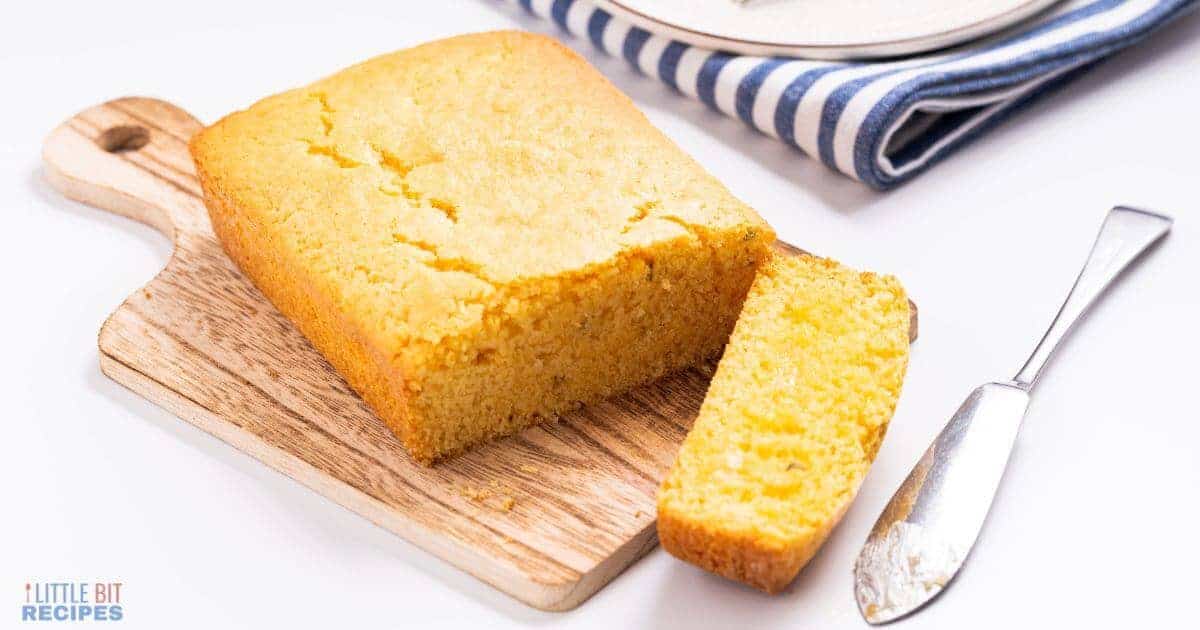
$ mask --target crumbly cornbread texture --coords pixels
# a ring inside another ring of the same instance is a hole
[[[857,272],[826,259],[805,256],[775,258],[765,265],[753,285],[698,416],[658,496],[658,534],[663,545],[671,554],[705,569],[774,594],[785,588],[814,554],[851,502],[878,448],[897,401],[907,363],[909,307],[903,288],[893,277]]]
[[[774,234],[766,224],[649,123],[632,103],[580,57],[549,38],[513,31],[454,37],[374,59],[303,88],[270,97],[213,125],[193,138],[191,147],[215,232],[231,257],[396,432],[414,457],[424,463],[701,361],[720,351]]]

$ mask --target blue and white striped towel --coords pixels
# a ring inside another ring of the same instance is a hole
[[[635,69],[793,146],[838,171],[878,189],[890,188],[917,174],[1032,99],[1092,66],[1095,62],[1134,43],[1196,5],[1195,0],[1067,0],[1043,14],[995,36],[949,50],[883,61],[839,62],[733,55],[692,46],[650,33],[595,7],[590,0],[512,0],[534,15],[553,20],[565,31],[588,40],[611,55],[624,57]]]

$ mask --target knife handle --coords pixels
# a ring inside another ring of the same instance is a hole
[[[1109,211],[1084,266],[1066,299],[1049,328],[1021,369],[1013,378],[1014,384],[1031,390],[1054,351],[1079,320],[1121,273],[1144,252],[1170,231],[1173,221],[1170,217],[1138,209],[1118,206]]]

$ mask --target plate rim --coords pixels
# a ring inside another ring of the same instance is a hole
[[[623,0],[592,0],[598,7],[653,33],[665,36],[695,46],[755,56],[779,56],[834,60],[855,60],[876,59],[941,49],[994,33],[1048,9],[1063,0],[1026,0],[1017,7],[963,26],[932,34],[870,43],[819,44],[784,43],[731,37],[695,29],[662,20],[627,6]]]

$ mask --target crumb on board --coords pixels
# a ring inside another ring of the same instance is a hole
[[[531,465],[525,464],[518,467],[521,471],[526,473],[533,474],[538,472],[538,469]]]
[[[476,488],[464,483],[459,490],[462,496],[473,501],[482,502],[491,496],[491,492],[483,488]]]
[[[459,487],[459,492],[464,498],[499,511],[508,512],[512,510],[516,503],[516,499],[512,496],[496,493],[486,488],[477,488],[467,484],[464,484]],[[499,489],[500,485],[496,482],[491,483],[492,488]],[[495,501],[488,501],[494,497],[498,500]]]

